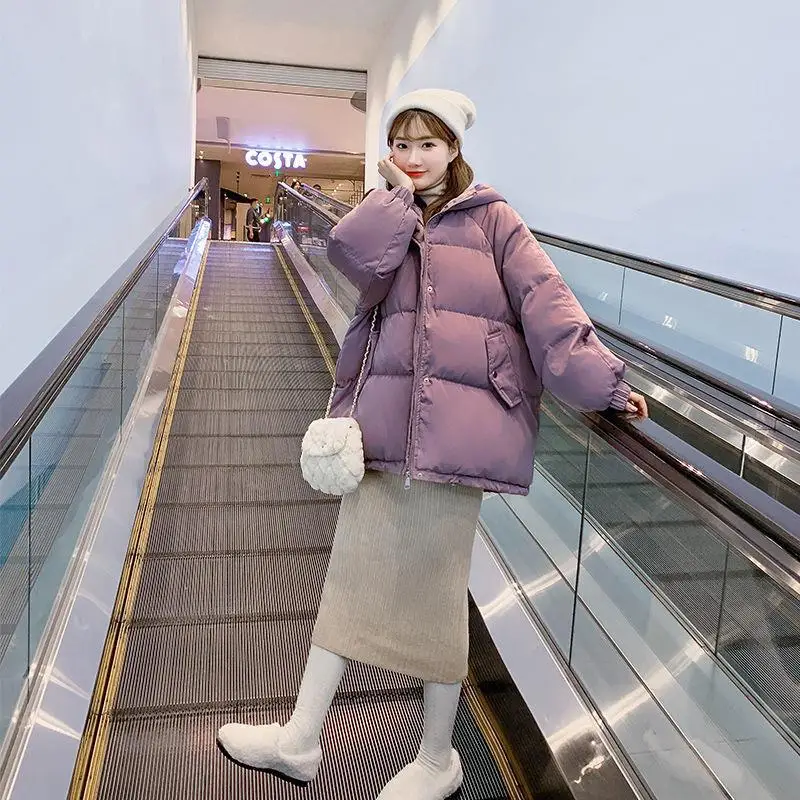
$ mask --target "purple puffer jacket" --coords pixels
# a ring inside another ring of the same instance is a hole
[[[541,394],[544,387],[571,406],[583,410],[624,409],[631,389],[623,380],[625,365],[600,343],[588,317],[517,213],[490,186],[476,185],[451,202],[423,227],[421,214],[409,189],[375,190],[332,229],[328,245],[328,258],[361,292],[356,314],[343,341],[337,366],[332,416],[348,416],[370,329],[372,308],[380,303],[380,316],[355,413],[363,433],[366,467],[414,479],[479,487],[488,491],[527,494],[531,482]]]

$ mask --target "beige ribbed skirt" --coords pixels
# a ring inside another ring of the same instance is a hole
[[[357,491],[342,498],[331,556],[312,639],[313,644],[342,656],[432,682],[455,683],[466,678],[468,653],[468,584],[473,542],[483,491],[458,485],[413,481],[410,490],[404,490],[404,477],[368,470]]]

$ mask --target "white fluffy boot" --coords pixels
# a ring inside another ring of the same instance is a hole
[[[459,755],[452,747],[452,735],[460,696],[461,684],[448,684],[426,683],[424,687],[424,729],[422,742],[416,759],[397,774],[384,788],[377,800],[444,800],[456,792],[463,782],[463,774]]]
[[[255,726],[233,723],[223,726],[218,733],[219,742],[230,757],[243,764],[261,769],[273,770],[305,783],[316,777],[321,761],[320,733],[334,696],[348,663],[343,657],[312,645],[306,665],[293,714],[289,722],[284,727],[277,724]]]

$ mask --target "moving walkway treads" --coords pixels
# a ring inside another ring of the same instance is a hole
[[[287,322],[274,320],[270,320],[254,322],[232,322],[224,320],[212,320],[201,317],[196,319],[193,328],[192,337],[194,341],[195,335],[200,334],[197,341],[207,341],[208,336],[215,335],[221,335],[233,337],[237,340],[241,340],[243,334],[252,334],[256,336],[272,333],[287,335],[295,334],[305,336],[309,334],[309,327],[305,320]]]
[[[195,342],[191,352],[195,356],[217,356],[230,357],[253,358],[276,356],[283,356],[303,358],[317,358],[321,356],[318,345],[313,341],[306,343],[252,343],[248,341],[234,343],[228,342]]]
[[[181,385],[183,390],[199,389],[228,391],[246,389],[252,389],[261,391],[289,389],[298,390],[321,390],[330,391],[332,381],[328,372],[302,373],[295,371],[288,371],[267,373],[247,372],[240,373],[227,371],[212,373],[192,372],[184,373]]]
[[[288,371],[294,369],[298,371],[329,374],[321,354],[299,357],[280,356],[246,357],[203,356],[191,355],[191,349],[185,363],[184,371],[221,372],[275,372]]]
[[[247,342],[254,344],[314,344],[315,340],[311,333],[306,330],[305,335],[299,330],[260,330],[260,331],[247,331]],[[195,328],[192,335],[192,340],[199,344],[217,343],[222,344],[235,344],[241,342],[243,331],[237,331],[229,332],[209,330],[199,330]]]
[[[210,321],[223,319],[227,321],[236,322],[263,322],[267,321],[288,322],[299,322],[304,320],[305,318],[299,309],[290,311],[280,311],[270,308],[264,308],[260,310],[244,311],[231,311],[227,310],[213,311],[202,311],[205,318]]]
[[[252,297],[232,296],[216,291],[212,298],[208,298],[199,305],[200,311],[207,312],[232,311],[246,313],[253,311],[261,314],[265,309],[293,313],[297,310],[297,299],[291,291],[278,294],[274,292],[270,292],[269,300],[267,304]]]

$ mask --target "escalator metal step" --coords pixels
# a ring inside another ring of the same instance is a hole
[[[284,356],[264,357],[240,357],[202,356],[188,355],[185,364],[185,371],[200,371],[207,372],[214,371],[225,372],[229,371],[240,372],[261,372],[288,371],[292,369],[304,372],[313,372],[329,374],[322,357],[318,352],[317,355],[300,358]]]
[[[326,502],[298,503],[288,506],[242,505],[237,506],[221,505],[155,506],[147,550],[151,555],[216,553],[223,549],[234,552],[248,550],[252,551],[318,549],[332,547],[335,526],[338,515],[339,500],[332,498]]]
[[[272,389],[266,392],[247,389],[224,391],[197,390],[185,388],[180,392],[176,407],[185,410],[240,411],[245,412],[271,410],[296,410],[305,409],[316,411],[318,416],[323,416],[330,392],[325,389]]]
[[[162,474],[157,500],[158,504],[202,504],[225,503],[231,505],[249,502],[253,503],[288,504],[322,499],[322,495],[314,490],[303,480],[299,466],[271,466],[250,467],[175,467],[165,468]]]
[[[249,389],[265,392],[271,390],[321,390],[330,391],[332,381],[327,371],[315,373],[299,373],[295,371],[289,371],[265,373],[249,372],[211,372],[207,373],[197,372],[184,373],[181,386],[183,390],[199,389],[228,391],[232,390]]]
[[[245,415],[238,412],[185,411],[176,410],[170,435],[216,436],[261,436],[286,435],[303,436],[310,423],[319,416],[318,412],[311,410],[287,410],[263,412],[251,412]],[[329,375],[326,369],[324,374]]]
[[[261,331],[257,332],[248,332],[247,339],[249,344],[285,344],[289,345],[300,344],[315,344],[314,338],[310,332],[306,331],[305,335],[299,331]],[[223,344],[235,344],[241,342],[242,337],[240,332],[201,331],[193,330],[192,341],[198,344],[218,343]]]
[[[297,308],[297,301],[292,292],[278,294],[270,293],[269,303],[246,301],[239,297],[230,297],[221,292],[205,292],[200,307],[201,311],[220,312],[230,311],[245,312],[255,311],[260,313],[267,309],[294,313]]]
[[[165,462],[166,466],[205,466],[214,467],[221,466],[296,465],[300,461],[301,442],[298,437],[279,437],[241,437],[235,438],[213,437],[176,437],[170,441]]]
[[[221,725],[234,720],[255,724],[287,721],[292,707],[271,708],[260,702],[253,710],[229,709],[187,714],[120,716],[111,720],[108,755],[99,795],[102,800],[163,800],[168,797],[183,800],[302,800],[373,800],[391,777],[415,757],[422,728],[422,701],[420,696],[410,699],[370,698],[334,702],[322,736],[324,758],[318,777],[308,785],[296,785],[271,774],[241,768],[225,757],[216,746],[216,732]],[[461,754],[466,778],[459,800],[505,800],[507,796],[489,752],[475,726],[462,707],[456,722],[454,745]]]
[[[261,335],[267,333],[284,333],[288,334],[295,333],[305,335],[309,333],[308,325],[305,320],[293,321],[285,321],[269,320],[250,322],[236,322],[225,319],[209,319],[201,317],[195,320],[192,335],[194,341],[195,334],[213,334],[234,335],[247,334]]]
[[[141,583],[132,616],[133,622],[166,620],[181,621],[203,621],[250,617],[276,618],[292,618],[316,615],[329,555],[326,549],[302,551],[225,553],[202,556],[145,559],[142,570]]]
[[[211,311],[205,311],[204,315],[208,320],[221,319],[229,320],[233,322],[238,321],[250,322],[267,321],[284,321],[288,322],[295,321],[303,321],[305,318],[299,309],[281,311],[276,308],[263,308],[259,310],[254,309],[249,311],[231,311],[227,310],[215,312]]]
[[[243,620],[227,623],[135,627],[130,631],[125,670],[122,681],[123,690],[118,697],[118,708],[123,712],[165,711],[171,708],[194,708],[254,706],[268,698],[270,704],[292,704],[297,694],[311,641],[313,616],[303,618],[267,620]],[[422,685],[420,681],[355,662],[349,666],[339,690],[341,694],[400,693],[419,689]]]
[[[260,343],[242,342],[236,343],[214,342],[197,342],[191,350],[194,356],[252,357],[266,357],[283,356],[304,358],[309,357],[316,358],[321,356],[319,348],[313,340],[308,343],[295,343],[291,344],[279,343]]]

